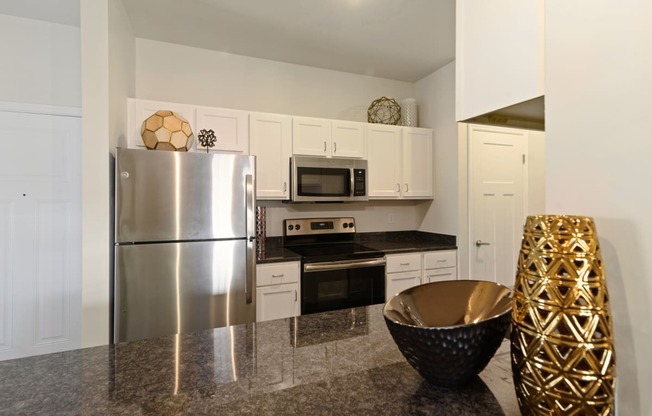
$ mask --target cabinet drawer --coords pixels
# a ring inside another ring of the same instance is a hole
[[[257,267],[257,281],[256,286],[263,286],[290,283],[299,283],[300,267],[299,262],[287,262],[285,263],[274,263],[259,265]]]
[[[450,251],[441,251],[425,253],[424,256],[424,269],[436,269],[441,268],[456,267],[456,251],[448,250]]]
[[[391,273],[411,271],[421,270],[421,253],[410,253],[412,254],[390,255],[387,256],[386,273]]]

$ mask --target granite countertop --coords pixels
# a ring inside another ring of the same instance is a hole
[[[390,336],[382,316],[382,304],[367,307],[343,310],[273,321],[208,330],[185,335],[164,337],[0,362],[0,414],[101,414],[124,415],[152,414],[163,415],[196,414],[267,415],[519,415],[512,381],[508,345],[505,341],[486,369],[467,387],[457,390],[436,388],[425,382],[401,355]]]
[[[355,236],[355,242],[389,254],[424,251],[449,250],[456,249],[456,237],[451,235],[413,231],[400,231],[398,232],[387,232],[357,233]],[[257,259],[257,264],[292,261],[301,261],[301,256],[283,247],[282,237],[268,237],[260,248]]]

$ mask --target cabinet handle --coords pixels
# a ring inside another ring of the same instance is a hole
[[[295,298],[295,302],[297,302],[298,298],[297,290],[295,288],[294,292]]]
[[[276,278],[283,277],[284,275],[283,273],[281,274],[276,275],[272,274],[272,278]]]
[[[391,279],[392,281],[409,280],[414,280],[415,278],[415,276],[406,276],[408,277],[395,278]]]
[[[327,143],[326,141],[322,142],[324,143],[324,153],[326,153],[327,149]]]
[[[404,266],[408,266],[411,264],[408,262],[406,263],[400,263],[400,265]]]
[[[399,193],[400,191],[400,184],[398,183],[396,184],[397,186],[396,192]]]
[[[408,183],[405,183],[405,191],[408,192],[409,192],[409,190]]]
[[[283,192],[285,193],[287,190],[287,182],[284,182],[283,185]]]
[[[333,142],[333,153],[336,153],[337,151],[337,147],[336,142]]]

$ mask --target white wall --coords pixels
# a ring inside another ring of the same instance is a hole
[[[457,235],[458,207],[458,191],[457,187],[458,169],[458,134],[455,116],[455,62],[452,62],[415,83],[415,90],[418,107],[418,116],[419,126],[433,128],[434,197],[434,201],[423,202],[417,206],[417,228],[421,231],[434,232],[446,234]]]
[[[247,110],[359,121],[367,121],[367,108],[373,100],[384,95],[399,99],[414,96],[414,85],[409,83],[279,62],[137,38],[136,43],[136,98],[232,108]]]
[[[51,105],[73,107],[81,107],[81,98],[80,31],[78,27],[62,25],[5,15],[0,15],[0,50],[2,74],[0,78],[0,101]]]
[[[109,82],[110,117],[109,128],[110,150],[113,154],[115,147],[127,147],[127,98],[135,96],[135,39],[129,18],[121,1],[110,1],[108,5],[109,9]]]
[[[110,145],[109,82],[109,29],[108,4],[110,0],[81,0],[82,98],[83,102],[82,113],[82,248],[82,346],[89,346],[107,344],[109,340],[109,327],[110,305],[109,287],[111,275],[110,258],[110,176],[109,149]]]
[[[543,37],[544,15],[543,10],[544,0],[456,0],[456,27],[457,99],[456,119],[461,121],[538,97],[544,94],[544,58]]]
[[[551,1],[546,3],[546,113],[547,209],[549,213],[564,213],[594,216],[598,228],[613,316],[616,348],[618,415],[652,415],[652,359],[652,256],[652,198],[650,183],[652,176],[652,59],[652,3],[645,0],[631,0],[616,2],[605,0],[578,0],[569,2]]]

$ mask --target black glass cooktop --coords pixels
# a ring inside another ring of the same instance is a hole
[[[367,258],[377,258],[385,256],[383,252],[355,243],[348,243],[328,244],[318,244],[295,246],[285,247],[302,256],[304,262],[332,261],[343,260]]]

